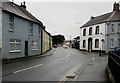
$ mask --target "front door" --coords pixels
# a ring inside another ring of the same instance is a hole
[[[88,41],[88,51],[91,52],[92,50],[92,38],[89,38]]]
[[[25,41],[25,56],[28,56],[28,41]]]

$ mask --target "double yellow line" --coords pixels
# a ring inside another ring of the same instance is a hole
[[[83,63],[78,64],[73,68],[69,71],[68,72],[59,82],[60,83],[65,83],[63,82],[67,81],[68,77],[67,79],[66,76],[70,76],[74,74],[76,72],[78,72],[78,69],[79,71],[86,62],[81,62]]]

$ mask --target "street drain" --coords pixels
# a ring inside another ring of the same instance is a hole
[[[74,76],[66,76],[66,78],[71,78],[72,79],[76,77]]]

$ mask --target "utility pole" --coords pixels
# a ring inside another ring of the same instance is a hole
[[[71,39],[71,35],[70,38],[70,46],[71,48],[71,43],[72,43]]]

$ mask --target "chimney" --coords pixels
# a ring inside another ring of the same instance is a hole
[[[119,3],[116,3],[116,1],[113,5],[113,11],[119,11]]]
[[[21,2],[21,8],[22,6],[25,10],[26,8],[26,4],[25,0],[22,4]]]
[[[95,18],[96,17],[91,16],[90,18],[91,20]]]

